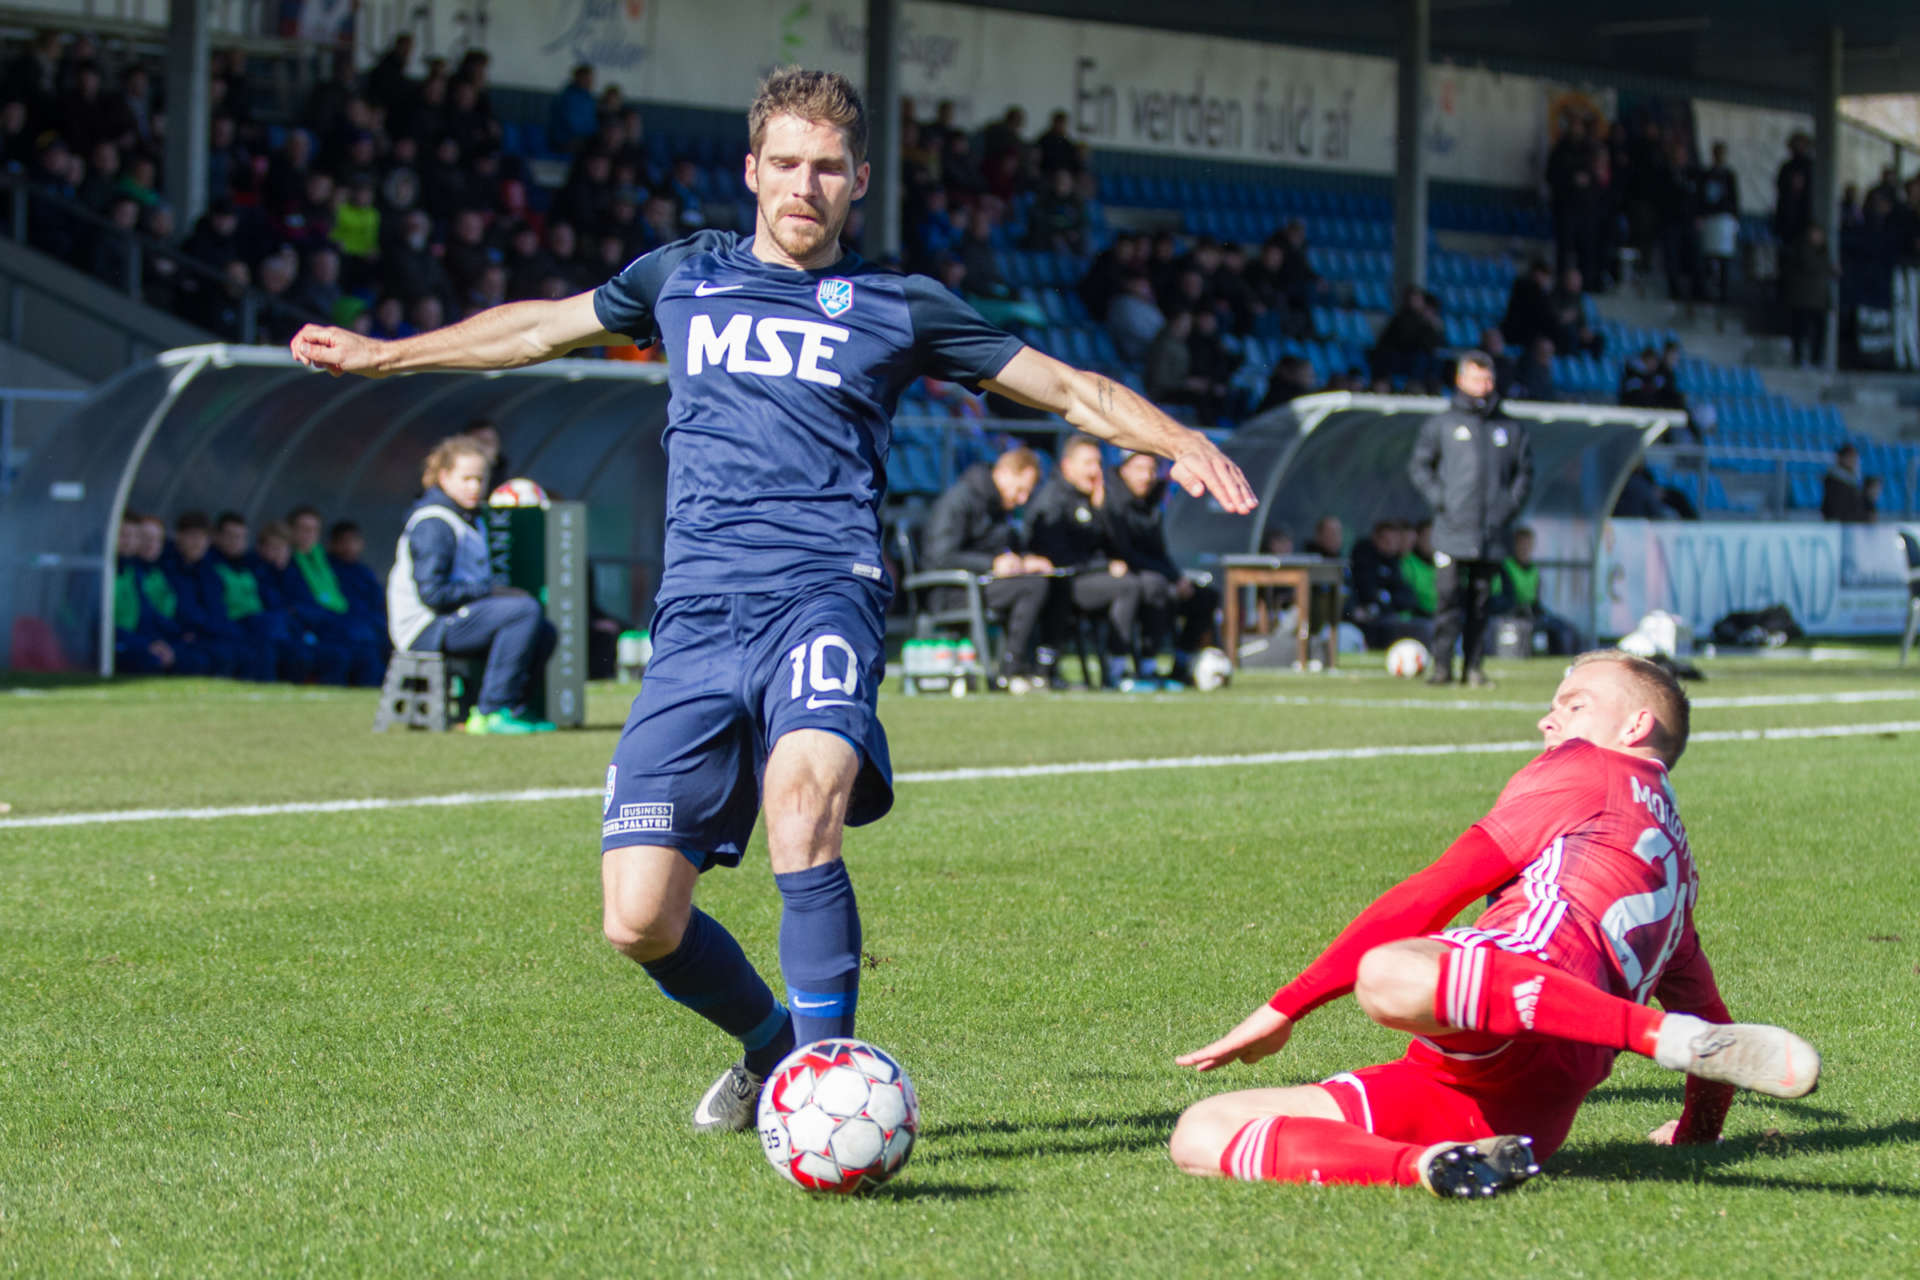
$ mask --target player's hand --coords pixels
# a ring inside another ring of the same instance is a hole
[[[1290,1037],[1293,1024],[1291,1019],[1263,1004],[1223,1037],[1202,1048],[1177,1057],[1176,1064],[1207,1072],[1236,1061],[1250,1064],[1279,1051]]]
[[[1109,560],[1108,565],[1108,571],[1111,576],[1118,578],[1126,576],[1129,571],[1129,566],[1122,560]]]
[[[1028,555],[1023,558],[1023,568],[1026,573],[1040,574],[1052,572],[1055,566],[1046,556]]]
[[[1679,1119],[1673,1119],[1668,1121],[1651,1131],[1648,1135],[1648,1141],[1654,1145],[1665,1146],[1677,1145],[1675,1141],[1679,1126]]]
[[[992,562],[991,571],[995,577],[1004,577],[1017,575],[1023,573],[1023,561],[1019,555],[1009,551],[997,555]]]
[[[1238,515],[1250,514],[1257,505],[1257,500],[1249,483],[1240,468],[1203,437],[1196,436],[1196,440],[1175,457],[1170,478],[1194,498],[1211,494],[1227,512]]]
[[[306,324],[296,333],[289,344],[293,357],[308,367],[322,369],[335,376],[351,373],[373,378],[386,376],[379,362],[382,342],[340,327]]]

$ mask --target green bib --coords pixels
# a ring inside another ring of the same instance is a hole
[[[169,620],[175,619],[178,605],[177,595],[164,573],[152,568],[140,576],[140,590],[144,597],[161,616]]]
[[[216,563],[215,569],[222,583],[226,616],[229,620],[238,621],[262,612],[263,608],[258,583],[250,572],[244,569],[235,569],[223,563]]]
[[[1503,569],[1512,587],[1514,602],[1519,608],[1531,610],[1539,598],[1539,570],[1537,565],[1523,566],[1510,557],[1504,561]]]
[[[305,553],[295,553],[293,558],[317,604],[330,612],[343,615],[349,609],[344,595],[323,549],[317,544]]]
[[[1437,590],[1434,565],[1415,554],[1409,553],[1402,558],[1399,566],[1402,577],[1407,583],[1419,609],[1426,616],[1430,616],[1437,612]]]
[[[118,629],[130,631],[137,630],[140,622],[140,592],[135,573],[131,566],[121,566],[116,576],[114,588],[114,624]]]

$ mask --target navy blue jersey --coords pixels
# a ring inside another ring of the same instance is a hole
[[[888,272],[849,254],[823,270],[805,271],[765,262],[750,253],[750,239],[730,232],[704,231],[640,257],[594,293],[595,313],[605,330],[643,341],[658,337],[669,354],[671,401],[663,444],[669,459],[664,573],[658,599],[721,593],[787,591],[799,584],[856,576],[883,583],[879,520],[892,418],[900,393],[921,375],[973,385],[999,374],[1023,344],[986,322],[933,279]]]

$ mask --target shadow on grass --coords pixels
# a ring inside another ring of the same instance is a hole
[[[984,1186],[945,1182],[929,1182],[913,1180],[911,1166],[902,1176],[904,1180],[888,1184],[871,1193],[867,1198],[877,1200],[902,1200],[944,1202],[956,1202],[1003,1197],[1013,1194],[1012,1189],[1001,1186]],[[927,1158],[923,1157],[913,1163],[916,1165],[927,1163]]]
[[[1638,1141],[1618,1141],[1571,1148],[1558,1153],[1549,1166],[1554,1177],[1575,1180],[1680,1182],[1860,1196],[1890,1196],[1920,1200],[1920,1187],[1890,1185],[1876,1182],[1822,1181],[1768,1176],[1748,1169],[1733,1173],[1727,1166],[1804,1155],[1819,1155],[1920,1142],[1920,1120],[1904,1120],[1877,1126],[1817,1128],[1799,1132],[1772,1132],[1737,1135],[1710,1147],[1667,1148]]]
[[[1162,1109],[1137,1114],[1031,1121],[985,1120],[931,1126],[921,1134],[923,1140],[962,1144],[966,1149],[952,1153],[951,1159],[1020,1159],[1052,1155],[1107,1154],[1163,1149],[1180,1112]],[[923,1157],[927,1163],[939,1162],[946,1154],[937,1150]]]
[[[1603,1085],[1590,1094],[1583,1106],[1603,1105],[1614,1102],[1666,1101],[1673,1104],[1676,1116],[1684,1098],[1684,1081],[1676,1075],[1673,1085]],[[1820,1121],[1843,1121],[1849,1118],[1848,1113],[1824,1107],[1802,1100],[1755,1099],[1755,1102],[1786,1109],[1798,1117]]]

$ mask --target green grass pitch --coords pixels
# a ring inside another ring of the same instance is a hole
[[[669,1005],[598,937],[597,789],[632,688],[595,687],[590,730],[530,740],[369,734],[372,695],[187,682],[0,686],[0,793],[12,816],[575,787],[591,798],[0,830],[0,1274],[169,1276],[426,1275],[1317,1275],[1662,1276],[1913,1275],[1920,1232],[1920,677],[1877,653],[1855,661],[1709,662],[1696,733],[1842,725],[1897,726],[1853,737],[1698,741],[1674,777],[1703,878],[1702,935],[1735,1015],[1794,1026],[1825,1052],[1826,1084],[1800,1104],[1743,1097],[1716,1149],[1656,1150],[1642,1136],[1678,1110],[1679,1079],[1624,1057],[1542,1179],[1513,1197],[1461,1206],[1398,1190],[1237,1185],[1177,1176],[1164,1143],[1181,1108],[1219,1088],[1301,1082],[1398,1054],[1402,1042],[1341,1003],[1310,1018],[1280,1057],[1198,1078],[1171,1061],[1228,1027],[1309,959],[1370,896],[1428,860],[1488,805],[1525,753],[1456,753],[901,784],[894,814],[847,840],[867,933],[861,1033],[901,1056],[922,1094],[922,1141],[902,1178],[876,1196],[849,1203],[805,1197],[767,1168],[754,1137],[695,1138],[690,1106],[731,1054],[703,1022]],[[1338,676],[1248,676],[1217,695],[882,700],[900,770],[1528,740],[1558,673],[1549,662],[1498,665],[1499,690],[1475,696],[1389,680],[1372,660]],[[774,978],[778,907],[761,846],[740,871],[708,876],[700,898]]]

